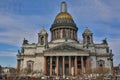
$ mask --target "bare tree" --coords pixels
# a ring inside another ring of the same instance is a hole
[[[20,74],[25,75],[33,73],[31,72],[33,71],[27,68],[23,68],[25,69],[22,69]]]
[[[104,80],[105,75],[109,73],[111,71],[107,68],[101,67],[96,68],[92,69],[92,73],[95,74],[96,74],[96,79],[99,80]]]

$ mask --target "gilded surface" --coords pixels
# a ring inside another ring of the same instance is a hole
[[[87,27],[84,32],[85,33],[91,33],[91,32]]]
[[[55,19],[65,18],[72,19],[73,19],[71,15],[69,13],[65,12],[62,12],[58,14]]]
[[[46,30],[44,28],[39,32],[42,33],[46,33]]]

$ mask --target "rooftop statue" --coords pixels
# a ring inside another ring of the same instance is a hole
[[[23,45],[28,44],[28,39],[27,41],[24,37],[23,44]]]
[[[106,37],[105,39],[102,40],[102,44],[108,44],[107,41]]]

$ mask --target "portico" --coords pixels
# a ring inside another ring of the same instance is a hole
[[[89,57],[87,56],[46,56],[44,57],[46,62],[45,63],[44,68],[44,72],[46,75],[50,75],[50,76],[54,75],[58,76],[59,75],[77,75],[81,73],[85,73],[85,71],[89,69],[90,66],[89,63],[90,65],[89,61]]]

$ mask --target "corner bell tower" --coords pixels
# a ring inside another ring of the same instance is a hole
[[[45,29],[42,29],[38,34],[38,42],[39,44],[44,46],[45,45],[48,43],[48,34]]]
[[[86,28],[82,35],[83,37],[83,44],[89,45],[87,44],[93,44],[93,33],[87,28]]]
[[[54,22],[51,27],[50,29],[51,33],[51,41],[60,42],[68,41],[72,40],[73,41],[77,41],[77,34],[78,28],[77,28],[75,23],[74,22],[73,18],[72,17],[67,11],[67,6],[66,2],[62,2],[61,4],[60,13],[59,12],[55,18]]]

